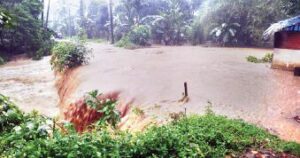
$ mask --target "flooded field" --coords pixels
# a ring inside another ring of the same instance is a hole
[[[140,107],[150,116],[162,120],[166,119],[171,112],[181,112],[186,108],[189,114],[198,113],[203,114],[208,104],[209,100],[212,104],[212,108],[215,113],[235,118],[240,118],[259,125],[286,139],[300,141],[300,124],[293,120],[294,116],[300,115],[300,78],[293,77],[293,73],[270,69],[270,64],[258,64],[248,63],[245,58],[249,55],[262,56],[273,51],[264,49],[212,48],[186,46],[176,47],[170,47],[154,46],[150,48],[131,50],[126,50],[103,44],[90,44],[94,51],[93,57],[89,65],[83,66],[69,74],[65,81],[59,84],[64,91],[62,103],[67,104],[82,96],[87,92],[96,89],[102,92],[121,91],[122,100],[128,100],[134,99],[134,104]],[[12,97],[24,110],[36,109],[46,114],[54,114],[58,112],[58,100],[57,91],[54,87],[54,76],[49,65],[49,57],[39,61],[26,61],[11,63],[0,68],[0,92]],[[190,101],[185,104],[178,102],[182,97],[184,81],[188,83]]]

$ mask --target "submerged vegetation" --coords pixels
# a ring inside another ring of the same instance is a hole
[[[260,59],[254,56],[249,56],[246,58],[248,62],[257,63],[271,63],[273,59],[273,54],[271,53],[266,53],[268,54],[264,54],[266,55],[264,56]]]
[[[75,132],[73,124],[67,123],[63,125],[59,125],[55,120],[41,116],[35,113],[25,114],[18,109],[7,97],[1,95],[0,100],[0,128],[0,156],[3,157],[223,157],[227,155],[234,155],[239,156],[247,149],[271,149],[276,152],[288,152],[300,157],[300,145],[292,142],[285,142],[263,130],[240,120],[234,120],[211,113],[203,116],[196,116],[184,117],[178,120],[165,125],[151,127],[144,132],[133,134],[120,131],[116,129],[113,131],[109,130],[104,126],[95,126],[87,132],[79,134]]]

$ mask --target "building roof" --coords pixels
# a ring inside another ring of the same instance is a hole
[[[268,38],[275,33],[281,31],[295,31],[300,32],[300,15],[289,19],[283,20],[273,24],[265,31],[263,35],[264,39],[266,39]]]

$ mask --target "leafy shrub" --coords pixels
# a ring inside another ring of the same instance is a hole
[[[99,94],[97,90],[90,92],[85,96],[69,106],[65,113],[65,119],[73,123],[75,128],[78,132],[82,132],[87,129],[87,127],[93,124],[101,127],[109,125],[115,128],[119,122],[121,118],[125,116],[130,105],[126,104],[123,107],[118,100],[118,93],[104,94]],[[117,109],[117,105],[118,107],[120,109]]]
[[[138,46],[131,42],[129,37],[130,36],[126,35],[122,37],[116,44],[117,47],[120,47],[128,49],[134,49],[138,48]]]
[[[57,44],[56,44],[53,49],[52,52],[51,64],[53,69],[60,72],[64,71],[68,69],[76,67],[87,63],[89,59],[88,56],[91,51],[92,50],[87,49],[82,43],[65,42],[61,42]]]
[[[55,41],[51,40],[47,40],[49,41],[45,41],[42,45],[40,49],[39,48],[37,52],[33,54],[32,58],[34,59],[32,60],[38,60],[42,58],[42,57],[47,55],[51,55],[52,48],[54,47],[55,43]]]
[[[257,63],[259,63],[260,62],[258,58],[254,56],[249,56],[246,58],[248,62]]]
[[[130,41],[135,44],[137,45],[144,46],[149,45],[150,33],[150,31],[148,27],[144,25],[138,25],[140,26],[135,26],[131,32],[130,30],[129,37]]]
[[[273,54],[269,53],[268,53],[261,59],[260,59],[254,56],[249,56],[246,58],[248,62],[257,63],[271,63],[273,59]]]
[[[262,59],[262,61],[267,63],[271,63],[273,59],[273,54],[271,53],[267,53]]]
[[[3,95],[0,94],[0,132],[1,132],[12,129],[14,127],[20,123],[23,119],[23,114],[8,98]]]

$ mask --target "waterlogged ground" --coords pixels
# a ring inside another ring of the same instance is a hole
[[[33,61],[29,59],[18,59],[20,60],[10,62],[4,66],[0,66],[0,93],[9,96],[20,108],[26,112],[30,112],[33,110],[38,110],[41,114],[49,116],[55,116],[59,114],[58,99],[57,91],[55,87],[55,77],[52,71],[49,63],[50,57],[46,57],[39,61]]]
[[[150,48],[131,50],[127,50],[104,44],[89,44],[94,53],[89,65],[83,66],[69,74],[62,85],[64,92],[62,97],[65,104],[73,101],[91,90],[97,89],[101,92],[121,91],[122,100],[130,101],[134,98],[134,104],[140,107],[150,116],[162,120],[168,117],[171,112],[182,112],[186,108],[189,114],[198,113],[203,114],[207,106],[207,102],[210,101],[214,112],[234,118],[239,118],[262,126],[285,139],[300,141],[300,124],[291,118],[300,114],[300,78],[294,77],[292,73],[270,69],[269,64],[258,64],[248,63],[245,58],[249,55],[262,56],[273,51],[264,49],[212,48],[185,46],[177,47],[170,47],[154,46]],[[10,96],[27,110],[35,108],[44,113],[56,113],[58,109],[56,105],[58,98],[54,88],[54,76],[48,64],[50,59],[46,58],[41,61],[25,61],[19,64],[10,64],[0,68],[0,91]],[[177,101],[182,98],[184,81],[188,83],[190,101],[184,104]],[[22,83],[26,77],[32,83]]]

